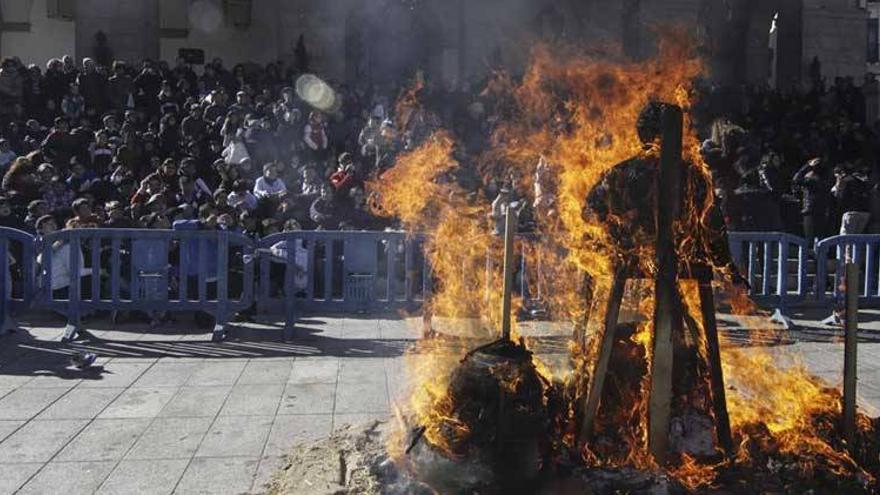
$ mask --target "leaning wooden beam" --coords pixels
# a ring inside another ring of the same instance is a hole
[[[714,296],[711,281],[699,281],[699,298],[706,343],[707,357],[709,361],[710,383],[712,394],[712,405],[715,418],[718,443],[725,455],[729,457],[733,455],[733,443],[727,406],[720,352],[720,348],[715,313]]]
[[[844,435],[849,449],[853,449],[856,429],[856,399],[857,377],[857,343],[858,321],[859,285],[859,269],[856,263],[847,263],[845,267],[846,300],[845,317],[845,344],[844,367],[843,400],[843,425]]]
[[[673,233],[673,224],[679,214],[682,194],[683,167],[681,159],[682,145],[683,119],[681,108],[670,105],[664,110],[662,126],[661,159],[657,191],[656,220],[657,233],[655,250],[657,271],[655,286],[655,300],[653,346],[650,374],[651,378],[650,397],[648,411],[648,447],[657,464],[663,465],[667,462],[671,408],[674,351],[673,346],[673,334],[681,331],[682,317],[678,310],[680,302],[677,286],[678,261]]]
[[[582,413],[582,419],[579,432],[579,443],[584,444],[588,441],[593,429],[608,368],[614,344],[616,329],[626,282],[625,274],[618,272],[614,277],[607,301],[604,317],[603,332],[601,336],[598,358],[594,367],[586,400]]]

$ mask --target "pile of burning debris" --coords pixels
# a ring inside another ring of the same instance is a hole
[[[435,280],[429,307],[446,320],[476,319],[502,338],[485,345],[442,355],[423,342],[411,353],[426,371],[412,370],[416,385],[390,436],[373,427],[339,434],[314,446],[298,448],[274,485],[277,493],[608,494],[721,493],[880,493],[880,446],[877,421],[855,413],[854,372],[846,401],[800,367],[782,368],[761,350],[722,350],[715,320],[714,276],[745,286],[729,255],[723,223],[713,202],[711,173],[700,157],[700,141],[689,121],[689,88],[703,68],[691,45],[670,49],[662,46],[658,60],[627,64],[571,59],[560,62],[541,49],[519,87],[502,77],[489,86],[517,104],[497,127],[486,163],[502,161],[531,188],[529,161],[549,154],[544,172],[559,188],[539,235],[545,258],[536,264],[543,275],[534,283],[549,307],[577,327],[584,314],[599,313],[600,327],[573,337],[569,375],[552,374],[511,331],[514,233],[513,203],[506,204],[503,272],[492,255],[499,243],[484,225],[490,208],[455,185],[455,146],[450,134],[439,133],[404,156],[372,188],[385,213],[399,219],[409,230],[431,233],[425,247]],[[651,281],[654,293],[639,302],[640,323],[621,323],[618,318],[627,284],[636,279]]]

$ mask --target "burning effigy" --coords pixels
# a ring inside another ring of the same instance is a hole
[[[398,422],[384,440],[384,453],[362,466],[379,480],[378,493],[874,493],[880,490],[880,451],[875,420],[859,415],[855,437],[848,443],[841,431],[840,393],[809,374],[803,365],[778,366],[778,359],[762,349],[726,346],[714,323],[715,296],[724,292],[732,311],[752,310],[728,252],[723,224],[714,205],[711,173],[702,158],[692,120],[695,101],[693,82],[705,74],[702,62],[684,36],[667,36],[654,60],[622,63],[602,56],[534,48],[531,65],[520,81],[495,73],[484,96],[499,109],[491,144],[474,163],[461,163],[455,133],[438,130],[405,155],[371,185],[378,212],[398,218],[407,230],[426,234],[425,250],[435,281],[425,311],[432,316],[432,333],[409,351],[407,371],[413,386],[397,410]],[[567,371],[559,372],[539,360],[511,317],[523,313],[523,302],[509,293],[514,205],[509,201],[498,209],[508,217],[506,236],[497,235],[488,225],[494,209],[489,199],[462,186],[465,176],[504,177],[513,197],[554,184],[552,199],[536,201],[534,235],[514,241],[540,265],[530,282],[539,287],[548,319],[568,322],[572,330]],[[628,305],[639,317],[627,322],[619,321],[621,306]]]

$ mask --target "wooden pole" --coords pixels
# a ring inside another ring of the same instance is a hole
[[[845,266],[846,301],[845,316],[845,346],[843,396],[843,422],[844,436],[850,449],[854,446],[856,427],[856,399],[857,377],[857,344],[858,322],[859,284],[859,269],[857,264],[848,262]]]
[[[503,268],[504,272],[502,306],[502,338],[508,340],[511,338],[511,313],[514,260],[514,237],[517,229],[516,220],[516,213],[512,205],[508,204],[506,214],[505,223],[504,246],[504,257]]]
[[[720,350],[715,313],[714,298],[711,281],[699,281],[699,297],[707,350],[707,357],[709,362],[710,382],[712,393],[712,404],[716,425],[716,434],[719,445],[728,457],[733,456],[733,443],[727,406],[721,362]]]
[[[679,312],[680,302],[677,285],[678,262],[673,232],[673,225],[681,208],[683,169],[681,160],[683,123],[683,116],[680,108],[670,105],[663,111],[661,159],[657,191],[656,218],[656,244],[655,249],[657,271],[655,287],[655,299],[653,349],[651,364],[651,382],[648,412],[648,447],[658,465],[667,464],[671,409],[674,349],[673,344],[673,335],[681,330],[682,318]]]
[[[626,280],[624,272],[617,272],[614,277],[608,298],[604,317],[603,334],[599,337],[601,339],[598,358],[592,374],[587,397],[585,402],[579,435],[579,442],[584,445],[588,440],[592,432],[594,423],[598,410],[601,396],[613,348],[617,324],[625,287]]]

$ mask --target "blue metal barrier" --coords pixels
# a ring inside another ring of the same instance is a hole
[[[430,275],[422,250],[424,239],[420,236],[410,236],[401,232],[296,231],[271,235],[259,241],[257,253],[259,265],[257,291],[257,310],[262,313],[283,313],[285,317],[285,338],[292,339],[297,311],[304,309],[333,312],[359,312],[413,309],[421,303],[430,289]]]
[[[86,312],[99,310],[122,311],[137,310],[155,313],[174,311],[200,311],[214,313],[213,340],[218,341],[225,337],[225,324],[232,313],[248,308],[253,304],[253,264],[247,261],[253,258],[254,243],[244,235],[216,230],[189,230],[77,229],[58,231],[40,239],[38,306],[65,313],[69,321],[63,339],[69,342],[79,332],[81,315]],[[230,282],[234,283],[234,291],[230,291]]]
[[[817,302],[823,302],[828,298],[837,298],[841,293],[840,282],[843,276],[845,262],[849,260],[857,264],[861,275],[860,290],[860,303],[873,303],[880,302],[880,276],[878,276],[880,249],[880,235],[841,235],[824,239],[816,244],[816,256],[817,264],[816,273],[815,294]],[[833,273],[833,278],[829,279],[829,272]]]
[[[16,328],[16,325],[12,316],[29,308],[35,295],[36,279],[34,238],[29,233],[10,228],[0,227],[0,253],[6,261],[5,276],[0,277],[0,305],[0,335]]]
[[[759,303],[776,306],[776,310],[772,319],[788,327],[792,324],[787,312],[791,305],[804,301],[809,295],[809,285],[807,281],[808,253],[808,244],[806,240],[786,233],[772,232],[729,232],[730,251],[734,261],[750,284],[749,296]],[[790,269],[789,263],[793,254],[795,263],[794,271]]]
[[[59,231],[40,239],[18,230],[0,227],[0,251],[7,259],[6,275],[0,278],[0,333],[14,326],[11,315],[34,306],[64,313],[69,318],[64,339],[72,339],[80,329],[80,319],[84,313],[102,310],[159,313],[171,311],[200,311],[214,313],[214,340],[225,337],[225,325],[231,315],[255,304],[258,312],[285,315],[285,338],[291,339],[298,311],[357,312],[412,310],[422,304],[431,289],[431,272],[424,255],[424,237],[397,232],[348,232],[300,231],[276,234],[255,242],[240,234],[211,230],[84,229]],[[811,260],[807,240],[784,233],[762,232],[730,232],[731,254],[751,285],[750,296],[760,303],[777,307],[777,317],[787,324],[790,306],[807,302],[825,304],[838,293],[837,283],[846,253],[861,266],[863,303],[880,303],[880,235],[836,236],[817,243],[815,281],[808,281]],[[519,293],[537,309],[541,304],[541,285],[531,281],[527,272],[539,261],[523,252],[520,258]]]

